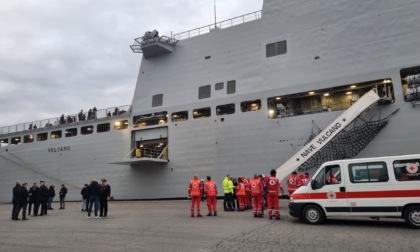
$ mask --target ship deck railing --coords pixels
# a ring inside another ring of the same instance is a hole
[[[103,121],[115,118],[120,118],[129,117],[131,114],[131,105],[122,105],[124,106],[106,108],[97,110],[96,113],[89,113],[89,111],[86,112],[67,115],[64,116],[64,122],[60,116],[42,120],[29,122],[8,126],[4,126],[0,128],[0,135],[5,135],[14,134],[22,132],[50,129],[66,127],[72,125],[76,125],[87,122],[99,121]]]
[[[229,19],[201,27],[197,28],[187,31],[175,34],[172,37],[175,39],[180,40],[189,38],[202,35],[208,33],[213,30],[216,29],[223,29],[227,28],[248,22],[256,20],[261,18],[262,14],[262,13],[261,9],[260,11],[253,12]]]

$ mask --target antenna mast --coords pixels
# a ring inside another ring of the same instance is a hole
[[[217,24],[216,13],[216,0],[214,0],[214,12],[215,24],[215,28],[217,28]]]

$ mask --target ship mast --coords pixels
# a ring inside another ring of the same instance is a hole
[[[216,0],[214,0],[214,16],[215,22],[214,26],[215,24],[215,29],[217,27],[216,23],[217,25],[216,12]]]

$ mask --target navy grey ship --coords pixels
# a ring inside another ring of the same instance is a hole
[[[418,48],[420,41],[420,2],[413,0],[367,0],[307,1],[265,0],[262,10],[174,35],[160,34],[156,31],[147,32],[130,46],[142,59],[135,91],[131,105],[102,109],[91,112],[0,127],[0,202],[10,202],[12,186],[17,179],[29,182],[44,180],[49,184],[65,184],[69,189],[68,199],[80,200],[80,187],[94,178],[107,178],[115,199],[154,199],[187,197],[187,183],[195,172],[202,178],[207,174],[220,183],[227,173],[235,176],[252,176],[255,172],[267,174],[271,169],[280,169],[279,178],[284,178],[291,170],[312,171],[322,162],[335,159],[395,155],[417,153],[420,134],[420,52]],[[367,103],[358,102],[364,97],[372,97]]]

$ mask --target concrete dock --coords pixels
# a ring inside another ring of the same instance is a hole
[[[281,199],[281,220],[269,220],[265,212],[265,218],[254,218],[250,210],[243,212],[223,212],[222,201],[218,201],[218,217],[207,217],[207,206],[202,202],[202,218],[191,218],[189,211],[190,204],[189,200],[167,201],[138,201],[124,202],[118,201],[110,202],[108,218],[86,219],[87,214],[81,211],[81,202],[66,202],[66,210],[58,210],[58,203],[54,201],[53,206],[56,210],[49,211],[47,216],[29,217],[28,221],[11,221],[11,204],[0,204],[0,251],[155,251],[259,251],[366,251],[418,251],[420,247],[419,230],[411,229],[400,219],[387,219],[378,221],[367,218],[359,218],[329,219],[322,225],[315,226],[306,224],[288,214],[288,200]]]

